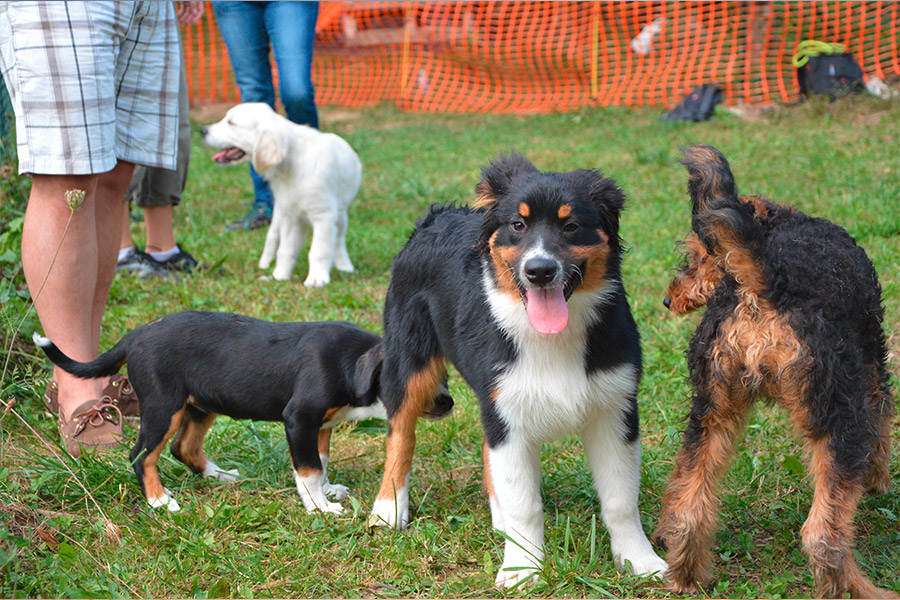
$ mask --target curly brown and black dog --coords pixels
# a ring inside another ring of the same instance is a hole
[[[889,491],[890,432],[894,403],[888,377],[881,290],[875,270],[864,251],[842,227],[761,197],[739,197],[728,162],[717,149],[697,144],[684,150],[692,207],[692,233],[685,242],[686,261],[669,286],[664,305],[678,315],[706,305],[706,309],[686,351],[694,397],[681,448],[663,500],[662,517],[653,538],[667,549],[669,586],[678,593],[695,593],[710,580],[713,536],[717,525],[718,500],[716,490],[755,399],[768,399],[785,408],[807,448],[809,473],[814,487],[813,501],[800,535],[813,572],[818,594],[824,597],[898,597],[894,592],[876,587],[861,570],[853,557],[855,511],[864,492],[882,493]]]

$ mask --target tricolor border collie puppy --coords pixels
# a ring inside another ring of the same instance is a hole
[[[219,414],[236,419],[283,422],[298,493],[308,512],[342,513],[342,505],[327,498],[345,499],[348,488],[328,482],[327,469],[332,428],[339,422],[386,416],[378,394],[383,351],[380,337],[347,322],[269,322],[238,314],[201,311],[185,311],[159,318],[126,334],[113,348],[89,363],[76,362],[61,352],[52,341],[35,333],[33,338],[55,365],[80,378],[99,378],[117,373],[127,362],[129,379],[140,401],[140,432],[129,457],[149,506],[180,510],[180,504],[162,484],[158,467],[159,458],[170,439],[172,455],[196,474],[229,482],[239,477],[237,470],[221,470],[203,451],[203,440]],[[425,407],[425,417],[440,418],[452,411],[453,402],[441,381],[440,390]],[[91,414],[90,419],[122,419],[116,406],[104,402],[103,413]]]
[[[508,536],[497,584],[505,587],[535,578],[543,557],[543,515],[540,491],[540,452],[542,444],[576,431],[581,434],[617,565],[629,561],[635,574],[664,573],[667,564],[655,554],[642,528],[638,510],[640,450],[636,396],[641,372],[641,346],[620,275],[622,249],[617,224],[625,197],[620,189],[598,171],[541,172],[522,155],[503,156],[483,169],[475,209],[432,206],[395,260],[384,312],[384,358],[381,389],[389,420],[385,474],[371,515],[371,523],[404,528],[409,520],[408,492],[416,422],[439,389],[450,361],[479,397],[485,440],[483,450],[485,487],[489,495],[493,525]]]

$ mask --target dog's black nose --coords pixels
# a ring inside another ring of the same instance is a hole
[[[663,303],[665,307],[665,308],[669,309],[671,305],[671,298],[667,296],[667,297],[664,298]]]
[[[202,136],[205,136],[208,132],[208,127],[205,126],[200,129],[200,131]]]
[[[524,272],[528,281],[536,285],[545,285],[554,279],[557,273],[558,266],[556,262],[548,258],[536,257],[528,260],[524,266]]]
[[[441,414],[447,414],[453,409],[454,403],[453,399],[449,394],[445,393],[440,393],[435,399],[435,407],[437,412]]]
[[[430,404],[426,406],[424,417],[432,419],[440,419],[448,415],[452,412],[454,405],[454,401],[447,391],[440,391]]]

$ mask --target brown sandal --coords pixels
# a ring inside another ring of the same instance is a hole
[[[115,374],[110,379],[109,384],[103,389],[103,394],[111,397],[123,416],[139,416],[140,412],[140,407],[139,400],[129,379],[125,376]]]
[[[59,390],[57,382],[51,379],[47,385],[43,398],[47,411],[53,414],[57,414],[59,409],[58,402],[58,396]]]
[[[116,374],[111,377],[109,382],[102,392],[103,396],[108,396],[119,409],[123,416],[139,416],[140,412],[139,400],[130,382],[126,376]],[[58,385],[52,378],[47,386],[44,396],[44,400],[47,410],[51,413],[55,414],[59,413],[58,398]]]
[[[118,446],[122,438],[122,413],[109,396],[104,396],[97,400],[90,400],[79,406],[73,413],[70,421],[65,421],[60,416],[59,427],[66,450],[75,458],[81,456],[82,447],[104,449]]]

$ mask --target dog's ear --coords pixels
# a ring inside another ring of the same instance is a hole
[[[589,171],[591,178],[589,191],[591,202],[599,209],[606,231],[618,234],[620,214],[625,205],[625,196],[614,180],[604,177],[600,171],[595,170]]]
[[[274,131],[267,129],[260,129],[258,135],[251,158],[251,163],[254,168],[259,174],[278,164],[283,160],[284,156],[282,137]]]
[[[488,208],[482,219],[481,231],[476,246],[476,250],[483,255],[489,253],[489,245],[490,239],[498,227],[500,222],[497,208],[498,200],[506,196],[512,187],[514,181],[520,177],[541,172],[526,158],[522,154],[512,153],[507,156],[501,155],[497,160],[482,168],[482,178],[475,188],[477,198],[474,204],[474,208]]]
[[[497,199],[507,194],[513,179],[520,175],[539,172],[537,168],[526,158],[522,155],[514,152],[507,156],[501,155],[498,160],[492,162],[487,166],[482,168],[482,178],[475,188],[477,197],[473,207],[478,208],[492,205]]]
[[[356,364],[353,383],[354,393],[358,398],[365,401],[365,405],[371,404],[375,401],[379,388],[379,382],[384,354],[384,347],[383,343],[378,343],[360,356]]]

